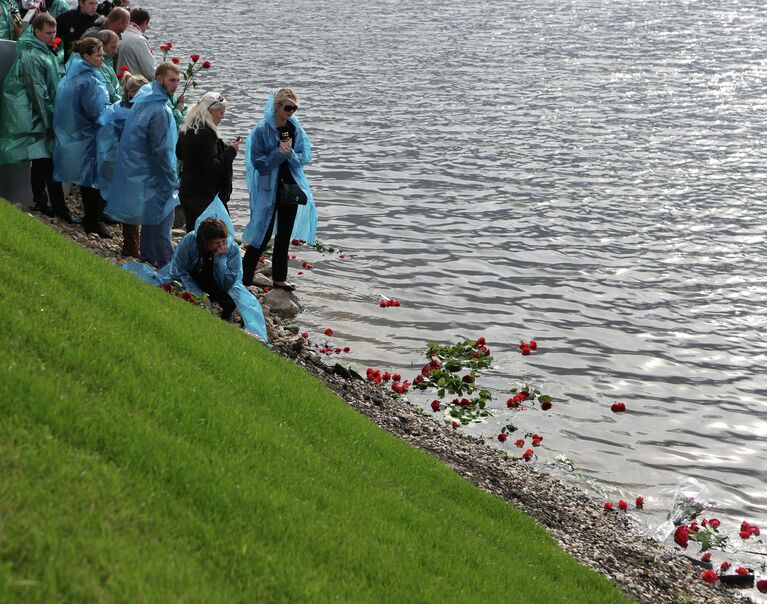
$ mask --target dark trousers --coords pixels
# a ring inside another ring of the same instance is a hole
[[[212,201],[212,200],[184,197],[180,199],[182,209],[184,213],[185,223],[185,227],[187,234],[195,229],[195,224],[200,215],[206,210]],[[223,203],[228,213],[228,208],[226,202]]]
[[[298,204],[281,204],[277,202],[263,240],[258,249],[251,246],[247,249],[243,259],[243,284],[251,285],[259,259],[266,249],[274,229],[275,220],[277,220],[277,230],[272,255],[272,282],[282,282],[286,280],[288,267],[288,255],[292,232],[298,208]],[[278,200],[280,192],[278,188],[277,195]]]
[[[80,187],[84,211],[84,216],[82,220],[83,227],[87,229],[95,227],[98,222],[105,203],[97,189],[83,186]]]
[[[195,268],[191,274],[192,277],[201,289],[208,294],[211,299],[222,307],[221,318],[228,321],[231,317],[236,305],[230,295],[218,286],[212,274],[208,274]]]
[[[34,207],[39,210],[45,210],[50,207],[57,215],[67,210],[65,203],[65,199],[61,183],[53,181],[53,162],[51,158],[41,158],[32,160],[31,164],[30,181],[33,197]]]

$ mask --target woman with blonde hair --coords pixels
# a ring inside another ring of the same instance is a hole
[[[247,180],[250,196],[251,217],[243,238],[249,245],[243,260],[243,284],[250,285],[260,257],[266,249],[276,222],[276,232],[272,258],[272,279],[274,287],[289,290],[296,289],[287,279],[287,266],[289,243],[294,238],[314,244],[317,222],[317,214],[311,190],[304,174],[304,166],[311,161],[311,141],[295,116],[299,106],[298,94],[292,89],[282,87],[269,96],[264,112],[264,118],[255,126],[248,139]]]
[[[216,92],[206,92],[199,101],[188,112],[181,128],[176,148],[176,156],[182,163],[179,196],[182,208],[184,212],[187,232],[193,231],[196,220],[201,215],[217,195],[225,206],[231,196],[232,186],[232,164],[239,148],[240,138],[226,143],[221,139],[218,129],[227,108],[227,103],[223,96]]]

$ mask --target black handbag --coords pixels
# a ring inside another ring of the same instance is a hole
[[[306,205],[308,201],[308,198],[305,192],[296,184],[288,184],[284,183],[281,185],[280,200],[281,204],[287,204]]]

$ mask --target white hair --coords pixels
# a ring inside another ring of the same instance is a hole
[[[200,128],[207,127],[211,129],[219,137],[218,129],[213,120],[210,111],[222,108],[226,108],[227,103],[223,96],[216,92],[206,92],[195,105],[192,106],[187,113],[183,124],[180,130],[183,133],[190,129],[196,133]]]

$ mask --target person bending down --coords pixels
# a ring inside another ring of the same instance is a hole
[[[221,318],[229,321],[236,306],[234,301],[228,292],[240,279],[242,272],[242,263],[239,247],[229,233],[226,224],[218,218],[207,218],[198,225],[196,230],[189,233],[183,238],[175,250],[170,267],[170,279],[181,282],[185,289],[197,296],[207,293],[211,299],[222,307]]]

